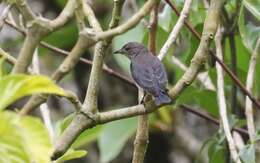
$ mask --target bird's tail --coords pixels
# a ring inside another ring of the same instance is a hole
[[[155,102],[156,106],[160,106],[159,105],[171,103],[172,100],[171,99],[167,93],[163,92],[161,93],[157,96],[155,98]]]

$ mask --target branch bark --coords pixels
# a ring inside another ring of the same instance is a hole
[[[125,32],[136,25],[151,9],[154,4],[155,4],[156,0],[148,0],[144,5],[132,18],[125,23],[121,25],[118,27],[112,29],[105,32],[100,32],[102,37],[93,40],[93,36],[90,35],[87,30],[80,32],[80,36],[76,45],[71,52],[72,57],[67,57],[59,68],[54,74],[53,77],[54,81],[58,81],[67,73],[72,69],[79,59],[84,50],[94,44],[98,41],[99,41],[111,38],[117,35]],[[46,100],[46,96],[45,99],[41,98],[40,100],[40,96],[33,96],[29,101],[22,110],[25,110],[20,114],[26,114],[32,110],[37,107]],[[84,46],[78,49],[77,46],[81,45]],[[69,68],[66,64],[71,63],[73,64],[69,64]],[[115,21],[116,19],[112,20]]]
[[[260,52],[260,36],[257,41],[256,46],[253,52],[249,63],[248,74],[247,73],[246,87],[249,92],[252,93],[253,84],[254,80],[255,66],[256,68],[257,59]],[[253,108],[252,101],[248,98],[250,97],[246,97],[245,108],[245,113],[247,122],[247,126],[249,133],[250,141],[253,145],[255,139],[256,133],[254,123]]]
[[[257,108],[258,109],[260,109],[260,102],[258,102],[256,98],[250,94],[243,84],[242,84],[238,78],[223,62],[222,62],[211,50],[209,54],[220,64],[223,69],[230,77],[233,81],[234,82],[235,82],[242,92],[250,98]],[[198,40],[201,40],[201,36],[200,35],[190,23],[188,20],[185,20],[185,24],[186,26],[193,34]],[[170,2],[172,1],[166,0],[165,0],[166,2],[172,9],[176,14],[177,15],[179,16],[180,14],[176,7]]]
[[[135,87],[135,85],[132,79],[128,78],[128,77],[121,74],[108,67],[104,67],[103,65],[103,71],[110,75],[111,75]],[[41,46],[47,49],[48,49],[56,54],[62,55],[64,56],[68,56],[70,52],[67,51],[54,46],[47,43],[41,40],[40,45]],[[10,21],[6,20],[5,19],[5,23],[20,33],[25,36],[26,35],[25,31],[24,31],[17,26],[11,23]],[[81,57],[79,60],[79,61],[88,65],[92,65],[93,64],[92,61]],[[10,55],[7,58],[6,56],[7,61],[12,63],[12,59],[13,57],[14,60],[15,58]],[[1,54],[1,50],[0,52]]]
[[[224,133],[225,133],[232,159],[237,163],[241,163],[234,141],[231,134],[228,120],[227,115],[226,103],[225,99],[224,86],[224,82],[223,73],[220,65],[217,62],[216,66],[217,72],[217,85],[218,103],[220,116],[222,124],[224,129]],[[218,57],[222,60],[223,56],[222,51],[222,47],[221,43],[222,35],[221,27],[219,25],[218,31],[215,38],[216,48],[216,53]]]
[[[188,17],[189,12],[192,1],[193,0],[186,0],[185,2],[179,18],[177,22],[173,28],[167,40],[164,44],[159,53],[158,57],[161,61],[167,53],[171,45],[175,42],[182,27],[186,18]]]
[[[148,113],[155,111],[155,110],[159,108],[155,106],[154,101],[150,101],[145,103],[145,109],[143,105],[138,105],[130,107],[114,110],[108,112],[92,114],[88,112],[84,112],[80,111],[75,117],[72,122],[68,127],[58,139],[52,158],[54,160],[61,156],[69,147],[81,132],[96,125],[120,119]],[[189,68],[175,86],[170,90],[169,94],[172,99],[176,99],[180,94],[195,78],[201,66],[205,61],[207,53],[209,49],[210,43],[216,31],[218,25],[219,17],[219,11],[222,4],[219,0],[212,0],[207,15],[204,25],[203,31],[203,35],[199,46],[192,60]]]

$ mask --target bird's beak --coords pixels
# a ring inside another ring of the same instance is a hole
[[[124,54],[124,50],[122,49],[120,49],[114,52],[112,53],[115,54]]]

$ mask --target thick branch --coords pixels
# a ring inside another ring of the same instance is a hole
[[[218,58],[211,50],[209,54],[220,64],[223,69],[237,85],[243,93],[249,97],[258,109],[260,109],[260,104],[256,99],[256,98],[252,96],[245,87],[240,81],[236,75]],[[192,26],[188,20],[185,20],[185,24],[186,26],[199,41],[201,38],[200,34],[196,31],[194,27],[192,27]],[[177,15],[179,16],[180,14],[176,7],[170,2],[172,1],[166,0],[165,0],[167,4],[171,5],[170,6],[176,14]]]
[[[69,0],[66,5],[62,11],[59,15],[59,16],[55,18],[56,19],[50,21],[50,25],[53,29],[57,29],[61,27],[73,16],[75,8],[76,8],[77,4],[77,0]]]
[[[143,105],[139,105],[103,113],[98,113],[94,114],[87,112],[80,112],[73,120],[69,126],[58,139],[56,147],[52,159],[56,159],[62,155],[69,147],[81,132],[86,129],[92,127],[97,124],[104,123],[110,121],[147,113],[152,112],[157,109],[153,101],[145,103],[145,109]],[[205,22],[203,31],[203,35],[199,46],[197,50],[187,71],[177,83],[174,88],[171,89],[169,93],[172,99],[176,99],[181,92],[193,81],[197,74],[201,65],[205,62],[206,55],[209,48],[209,44],[215,33],[218,25],[219,17],[219,12],[221,4],[220,0],[212,0]],[[146,3],[151,2],[150,0]]]
[[[148,0],[138,12],[134,15],[127,21],[121,25],[115,28],[111,29],[107,31],[101,32],[96,34],[92,32],[93,33],[89,33],[89,32],[90,31],[86,30],[82,33],[89,37],[89,35],[92,36],[93,40],[93,43],[102,40],[107,39],[107,38],[116,36],[126,32],[130,29],[136,26],[145,15],[150,12],[152,8],[157,1],[158,0]]]
[[[121,74],[108,67],[104,67],[103,65],[103,71],[110,75],[111,75],[119,79],[120,79],[125,82],[135,87],[135,85],[133,81],[129,78],[128,77]],[[60,54],[64,56],[68,56],[69,54],[69,52],[65,50],[58,48],[47,43],[41,40],[40,45],[41,46],[48,49],[56,54]],[[5,23],[20,33],[25,36],[26,34],[23,30],[18,27],[10,22],[11,21],[5,20]],[[80,58],[80,62],[84,63],[88,65],[92,65],[93,64],[92,61],[89,60],[84,58]],[[11,54],[9,57],[12,57]],[[11,59],[10,62],[12,62]],[[6,59],[9,60],[8,58]]]
[[[98,93],[100,86],[100,79],[103,65],[103,61],[108,47],[112,37],[110,37],[103,41],[98,42],[95,47],[94,55],[93,64],[91,71],[90,76],[86,97],[83,104],[83,111],[88,112],[97,112],[97,103]],[[90,23],[96,32],[101,32],[102,30],[101,26],[99,23],[92,10],[86,3],[82,2],[83,4],[83,10],[87,17]],[[115,1],[114,6],[111,22],[110,23],[110,27],[114,27],[118,25],[119,23],[120,18],[121,14],[121,10],[124,0],[119,0],[121,1]]]
[[[203,33],[199,46],[195,53],[194,57],[192,58],[191,63],[188,69],[178,82],[176,84],[173,89],[170,90],[170,94],[175,98],[189,85],[190,85],[195,78],[200,69],[201,65],[206,62],[206,58],[209,50],[209,46],[212,39],[216,31],[218,25],[219,19],[219,11],[221,4],[221,2],[217,0],[213,0],[215,1],[212,1],[204,24]]]
[[[84,38],[86,37],[83,37],[79,36],[79,38],[76,44],[73,48],[72,50],[62,63],[57,70],[53,73],[51,78],[56,82],[60,81],[75,65],[78,61],[80,57],[84,52],[86,47],[86,42],[89,41]],[[21,115],[23,115],[27,114],[44,102],[46,101],[47,97],[47,95],[34,95],[34,96],[29,99],[29,100],[24,106],[20,112]]]
[[[39,36],[36,33],[35,37],[34,35],[28,35],[25,40],[21,50],[18,56],[17,61],[12,71],[12,73],[23,73],[27,72],[27,68],[28,68],[31,62],[33,54],[40,40]]]
[[[138,117],[138,123],[136,136],[134,142],[134,151],[133,156],[132,163],[143,163],[144,161],[146,151],[148,143],[149,135],[149,130],[148,115],[142,115]]]
[[[58,140],[55,146],[55,150],[53,156],[54,160],[63,154],[64,154],[73,141],[82,130],[80,129],[85,128],[83,127],[89,123],[79,123],[77,120],[83,115],[87,115],[91,120],[91,116],[94,112],[94,114],[98,111],[97,106],[97,97],[99,89],[99,84],[101,75],[101,71],[103,66],[103,60],[108,46],[110,41],[111,41],[112,37],[109,37],[109,38],[96,44],[95,48],[93,64],[91,71],[89,83],[88,88],[86,95],[86,97],[83,104],[83,108],[80,112],[79,116],[74,118],[72,122],[69,126],[64,132]],[[102,31],[102,30],[95,16],[90,7],[83,3],[83,10],[86,10],[86,6],[88,11],[84,11],[91,25],[96,25],[94,29],[97,33],[97,31]],[[123,2],[124,1],[115,1],[114,6],[113,13],[112,17],[119,17],[121,14],[121,9]],[[118,25],[119,21],[119,19],[112,18],[110,25],[110,27],[113,27]],[[73,138],[69,140],[64,144],[64,139],[67,139],[68,135],[70,138],[73,131]],[[77,129],[73,128],[78,125]],[[78,126],[81,125],[83,126]]]

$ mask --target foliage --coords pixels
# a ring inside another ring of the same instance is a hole
[[[16,101],[24,97],[40,93],[49,94],[66,97],[68,95],[65,90],[58,86],[46,76],[38,75],[12,74],[6,75],[6,64],[4,58],[0,58],[0,146],[0,162],[5,162],[9,163],[17,162],[21,163],[33,162],[46,163],[50,162],[50,156],[54,149],[50,139],[46,128],[41,120],[35,116],[21,116],[17,113],[13,111],[7,111],[7,108],[13,109],[12,106]],[[224,61],[227,66],[231,67],[232,58],[231,51],[230,35],[234,33],[234,42],[237,55],[237,78],[243,83],[245,83],[248,71],[250,57],[256,46],[256,42],[260,35],[260,0],[242,0],[240,8],[240,2],[235,0],[226,1],[225,6],[221,9],[227,13],[222,15],[225,28],[225,35],[223,41]],[[70,149],[61,157],[56,162],[58,163],[85,156],[87,152],[81,149],[89,148],[89,144],[95,142],[100,154],[99,162],[107,163],[119,156],[133,136],[135,132],[137,124],[137,118],[129,118],[95,126],[82,132],[72,144]],[[157,112],[151,114],[150,127],[151,125],[151,133],[160,131],[163,136],[169,134],[164,131],[168,128],[172,129],[178,125],[175,113],[181,110],[173,110],[182,104],[187,104],[195,107],[215,118],[220,120],[217,99],[217,93],[215,89],[209,90],[204,87],[202,82],[195,81],[182,92],[174,104],[162,108]],[[184,72],[178,65],[173,64],[171,55],[175,55],[184,65],[188,66],[198,47],[199,41],[186,27],[183,27],[177,40],[171,47],[163,61],[168,73],[169,81],[169,87],[171,87],[180,79]],[[228,157],[228,151],[226,139],[221,124],[219,130],[214,133],[210,133],[201,149],[201,156],[207,153],[208,163],[225,163]],[[128,93],[131,88],[117,83],[119,81],[108,78],[102,78],[99,101],[101,108],[106,108],[109,103],[113,106],[117,106],[121,99],[129,99],[137,95]],[[78,39],[78,31],[76,25],[76,19],[75,18],[43,39],[46,42],[63,49],[71,49]],[[164,44],[179,17],[174,13],[169,5],[161,5],[159,10],[156,46],[157,54]],[[115,37],[112,42],[112,51],[119,49],[126,43],[132,41],[141,42],[145,45],[148,45],[149,29],[144,23],[140,22],[139,24],[127,32]],[[189,16],[187,19],[201,35],[206,14],[205,1],[199,0],[193,0]],[[232,128],[237,127],[244,127],[246,120],[232,113],[231,102],[232,88],[233,82],[227,74],[224,76],[226,98],[228,103],[229,124]],[[86,86],[86,81],[90,76],[84,72],[91,69],[86,67],[82,68],[79,64],[79,70],[69,74],[70,78],[66,80],[70,85],[80,88],[79,93],[85,93],[86,90],[82,88],[82,85]],[[107,57],[106,64],[116,69],[117,68],[125,74],[129,74],[129,61],[126,57],[119,55],[112,55],[112,57]],[[254,146],[260,136],[258,135],[256,142],[248,142],[239,153],[241,160],[245,163],[254,163],[256,158]],[[101,25],[107,28],[107,22],[110,15],[107,11],[111,12],[111,7],[101,0],[96,3],[99,5],[104,3],[102,7],[93,5],[96,15],[100,21]],[[56,127],[55,131],[56,137],[60,136],[70,123],[76,114],[73,113],[64,118],[55,122]],[[50,52],[41,46],[40,51],[40,58],[52,68],[60,64],[60,60],[55,56],[49,56],[48,52]],[[260,94],[260,64],[257,64],[253,89],[253,95],[259,98]],[[214,67],[203,66],[200,72],[208,72],[210,80],[215,87],[217,82],[216,71]],[[53,2],[58,10],[63,9],[66,4],[67,0],[57,0]],[[238,102],[239,108],[244,108],[244,98],[242,91],[238,90]],[[176,6],[179,11],[183,8],[184,0],[170,0]],[[123,16],[127,17],[131,16],[127,8]],[[167,138],[168,144],[174,138]],[[145,1],[136,2],[141,6]],[[74,74],[76,81],[71,81]],[[128,105],[133,104],[133,102],[129,100]],[[200,126],[196,126],[194,130],[198,130]],[[147,17],[142,20],[148,22]],[[90,48],[87,52],[93,52]],[[188,123],[193,123],[192,119]],[[174,134],[171,129],[171,134]]]
[[[59,87],[56,86],[48,77],[40,76],[36,75],[34,76],[19,74],[15,74],[13,75],[9,75],[5,76],[0,79],[0,88],[1,96],[5,98],[0,98],[0,109],[2,110],[6,108],[6,107],[20,98],[26,96],[39,93],[47,93],[56,94],[62,96],[66,96],[66,92]]]

